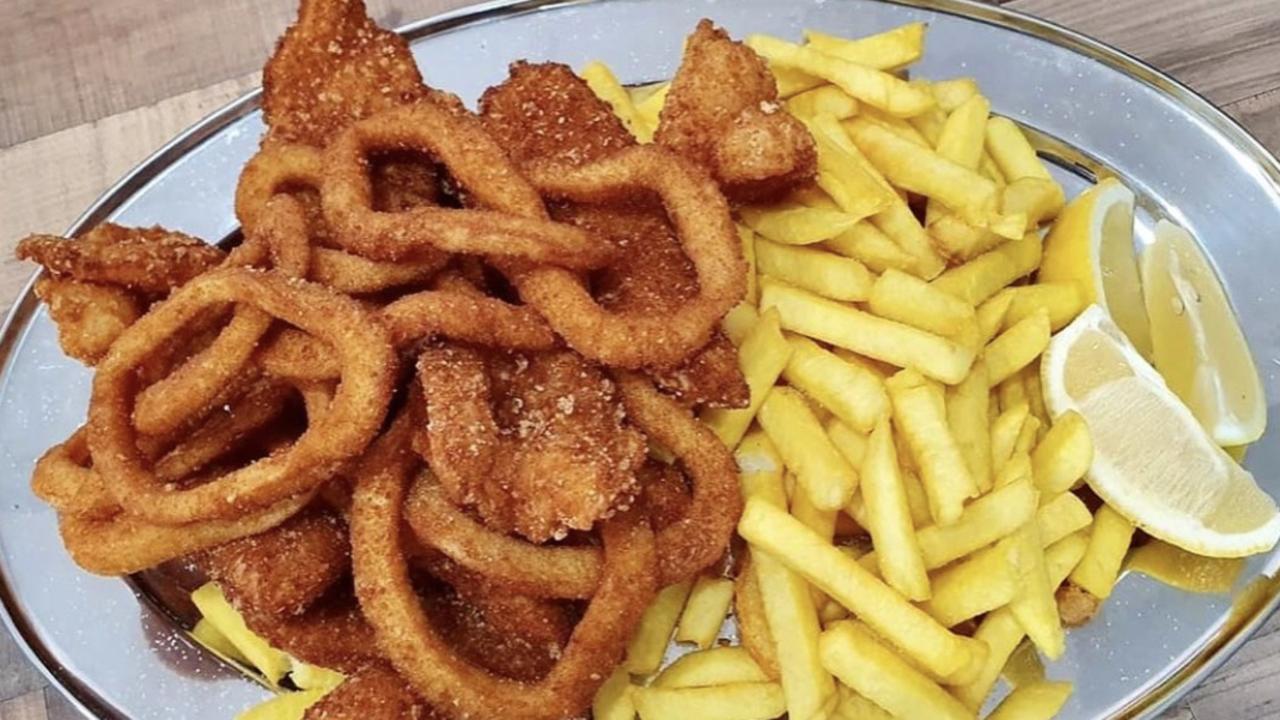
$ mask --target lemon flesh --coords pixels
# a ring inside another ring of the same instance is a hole
[[[1046,239],[1038,278],[1039,282],[1057,282],[1074,281],[1082,288],[1086,303],[1095,303],[1105,308],[1125,334],[1144,357],[1151,356],[1151,338],[1143,299],[1133,238],[1134,194],[1115,178],[1108,178],[1076,197],[1063,210]]]
[[[1164,220],[1156,225],[1153,244],[1144,250],[1140,263],[1145,305],[1151,326],[1154,364],[1174,393],[1178,395],[1219,445],[1242,445],[1256,441],[1265,431],[1266,409],[1264,392],[1248,347],[1221,284],[1189,232]]]
[[[1222,450],[1204,430],[1186,405],[1167,387],[1157,371],[1144,360],[1101,306],[1093,305],[1052,340],[1044,356],[1041,369],[1047,405],[1054,416],[1073,409],[1086,419],[1096,452],[1087,479],[1093,490],[1118,512],[1155,537],[1192,553],[1214,557],[1239,557],[1269,550],[1280,537],[1280,517],[1275,502],[1258,487],[1252,476]]]

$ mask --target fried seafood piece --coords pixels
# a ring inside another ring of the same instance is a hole
[[[1056,591],[1056,599],[1063,625],[1070,628],[1082,626],[1091,621],[1100,609],[1101,601],[1085,590],[1072,582],[1066,582]]]
[[[308,708],[302,720],[447,720],[447,716],[432,710],[418,696],[407,682],[387,663],[375,662],[361,667],[349,676],[336,688],[328,693],[317,703]]]
[[[596,97],[585,82],[564,65],[552,63],[533,64],[522,62],[513,64],[507,81],[486,91],[479,104],[485,127],[507,150],[517,164],[523,166],[549,161],[578,165],[595,161],[636,143],[608,105]],[[630,202],[595,205],[556,203],[549,208],[554,219],[574,224],[608,241],[618,249],[617,260],[592,276],[592,290],[603,307],[612,312],[673,316],[700,291],[696,272],[662,208],[650,197],[641,196]],[[723,354],[714,338],[707,348],[686,358],[682,364],[655,374],[661,385],[689,403],[731,406],[745,404],[748,393],[734,353]]]
[[[277,616],[298,615],[328,591],[350,568],[349,544],[345,526],[336,514],[322,510],[313,510],[301,514],[266,532],[234,541],[207,551],[198,563],[210,578],[218,582],[233,603],[244,612]]]
[[[687,515],[692,500],[691,491],[685,477],[677,466],[654,460],[648,460],[641,468],[638,477],[641,487],[643,500],[653,526],[656,531],[660,531],[677,523]]]
[[[19,259],[32,261],[44,267],[54,278],[75,280],[119,287],[149,295],[163,295],[221,263],[226,254],[199,239],[159,227],[136,228],[104,223],[73,239],[39,234],[28,236],[18,243],[15,254]]]
[[[684,58],[670,86],[654,141],[698,162],[710,171],[731,201],[751,202],[779,195],[813,178],[816,171],[816,152],[814,142],[804,125],[783,110],[778,100],[776,81],[761,57],[741,43],[731,40],[727,33],[704,18],[686,42]]]
[[[426,350],[419,359],[418,376],[423,388],[428,419],[427,434],[431,464],[454,503],[475,508],[488,526],[517,533],[536,542],[565,537],[570,530],[589,530],[598,521],[629,505],[636,492],[635,473],[645,456],[645,437],[627,423],[613,383],[598,368],[571,351],[524,353],[494,351],[485,353],[455,344]]]
[[[372,628],[365,619],[348,585],[337,587],[299,615],[285,617],[249,612],[244,617],[249,628],[276,647],[305,662],[349,673],[382,658]]]
[[[381,29],[369,17],[363,0],[301,0],[296,22],[285,32],[263,71],[263,112],[269,130],[265,143],[279,140],[324,147],[335,134],[353,122],[389,108],[413,102],[429,95],[407,43],[393,31]]]
[[[95,364],[107,351],[116,338],[139,318],[144,310],[144,303],[137,295],[121,288],[83,281],[45,277],[36,282],[35,293],[48,307],[50,316],[57,328],[60,348],[69,356],[89,365]]]

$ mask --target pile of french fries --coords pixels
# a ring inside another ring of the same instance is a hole
[[[915,23],[854,41],[807,31],[803,45],[761,35],[746,40],[775,71],[786,111],[808,124],[818,145],[817,184],[773,205],[740,209],[740,235],[751,266],[748,299],[725,319],[751,393],[749,408],[706,411],[702,418],[736,454],[746,505],[738,530],[749,546],[736,580],[710,578],[666,588],[648,612],[621,668],[595,699],[596,720],[755,719],[975,718],[992,694],[1007,662],[1025,640],[1050,661],[1064,652],[1064,626],[1055,595],[1068,579],[1099,601],[1111,592],[1134,527],[1104,505],[1095,516],[1076,492],[1094,455],[1088,429],[1079,415],[1047,416],[1037,362],[1051,336],[1085,308],[1077,286],[1031,282],[1041,258],[1041,236],[1064,205],[1064,195],[1015,122],[995,116],[973,80],[909,80],[903,70],[923,53],[925,26]],[[652,136],[666,87],[627,91],[597,62],[584,74],[642,140]],[[1071,685],[1039,679],[1017,685],[987,718],[1052,718],[1067,700]],[[740,647],[715,644],[732,600]],[[672,636],[699,649],[659,671]]]

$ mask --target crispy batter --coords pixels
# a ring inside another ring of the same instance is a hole
[[[362,667],[348,677],[336,688],[306,710],[302,720],[444,720],[447,716],[431,710],[417,695],[408,684],[389,664],[378,662]]]
[[[406,42],[395,33],[378,27],[368,16],[363,0],[301,0],[297,20],[285,33],[263,71],[263,112],[270,132],[264,142],[279,140],[324,146],[337,132],[352,122],[388,108],[417,100],[429,94]]]
[[[737,408],[746,407],[750,399],[750,392],[740,369],[737,349],[722,332],[717,332],[706,346],[683,364],[669,371],[653,372],[652,376],[659,387],[686,405]]]
[[[338,588],[299,615],[290,617],[280,617],[261,614],[245,613],[245,621],[249,628],[260,635],[272,645],[305,662],[345,672],[351,672],[381,657],[372,629],[366,621],[348,588]]]
[[[122,287],[146,293],[162,295],[219,264],[226,254],[196,238],[159,227],[131,228],[104,222],[74,240],[50,235],[31,235],[19,242],[16,251],[17,258],[37,262],[56,278],[66,278]]]
[[[104,355],[117,337],[140,317],[145,305],[135,294],[121,288],[75,280],[44,277],[35,286],[36,296],[46,303],[50,316],[57,327],[60,346],[66,354],[88,365],[93,365]]]
[[[512,632],[493,623],[490,615],[455,592],[447,591],[426,594],[428,615],[446,641],[457,653],[468,661],[499,676],[525,681],[538,681],[555,665],[568,640],[567,635],[562,638],[531,638]]]
[[[485,92],[480,105],[485,126],[520,165],[550,160],[580,164],[596,160],[635,143],[608,105],[596,97],[587,85],[564,65],[515,63],[507,80]],[[619,249],[617,260],[592,278],[593,291],[604,308],[615,311],[671,316],[699,292],[696,272],[660,206],[643,198],[631,204],[595,205],[558,204],[550,207],[554,219],[573,224],[609,241]],[[663,383],[667,389],[679,388],[689,402],[731,406],[742,405],[748,393],[735,357],[727,358],[719,351],[687,360],[686,367],[699,369],[694,372],[677,372],[681,379]]]
[[[731,40],[726,32],[704,18],[687,41],[684,59],[672,83],[655,137],[656,142],[700,163],[711,172],[731,200],[749,202],[777,196],[812,178],[816,170],[816,150],[811,136],[800,122],[781,110],[775,81],[762,58],[742,44]]]
[[[674,524],[685,517],[692,500],[690,488],[682,472],[676,466],[654,460],[648,460],[641,468],[638,477],[642,490],[642,496],[654,529],[660,531]]]
[[[629,505],[636,491],[634,474],[646,452],[642,434],[623,423],[624,415],[612,384],[598,369],[570,351],[539,353],[480,353],[456,345],[425,351],[419,361],[419,373],[427,403],[428,434],[432,464],[455,503],[475,507],[490,527],[516,532],[537,542],[563,537],[572,529],[587,530],[596,522]]]
[[[1065,627],[1078,627],[1086,624],[1092,620],[1100,608],[1101,601],[1069,580],[1057,590],[1056,597],[1060,616]]]
[[[311,511],[297,516],[265,533],[237,540],[206,552],[200,564],[210,578],[219,582],[231,601],[244,612],[277,616],[290,616],[300,614],[344,575],[350,567],[349,546],[345,527],[337,516],[327,511]]]

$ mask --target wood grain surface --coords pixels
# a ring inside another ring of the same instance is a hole
[[[296,0],[96,0],[2,0],[0,8],[0,150],[0,309],[6,309],[31,275],[31,268],[11,259],[17,238],[32,231],[61,231],[109,185],[175,134],[258,83],[258,70],[293,13]],[[1175,75],[1237,118],[1273,151],[1280,151],[1280,0],[1005,0],[1002,4],[1058,22],[1120,48]],[[1280,717],[1280,620],[1275,619],[1232,660],[1165,717],[1169,720],[1245,720]],[[0,631],[0,720],[72,720],[80,716],[24,658],[12,639]],[[466,0],[368,0],[372,13],[385,25],[393,26],[467,4]]]

